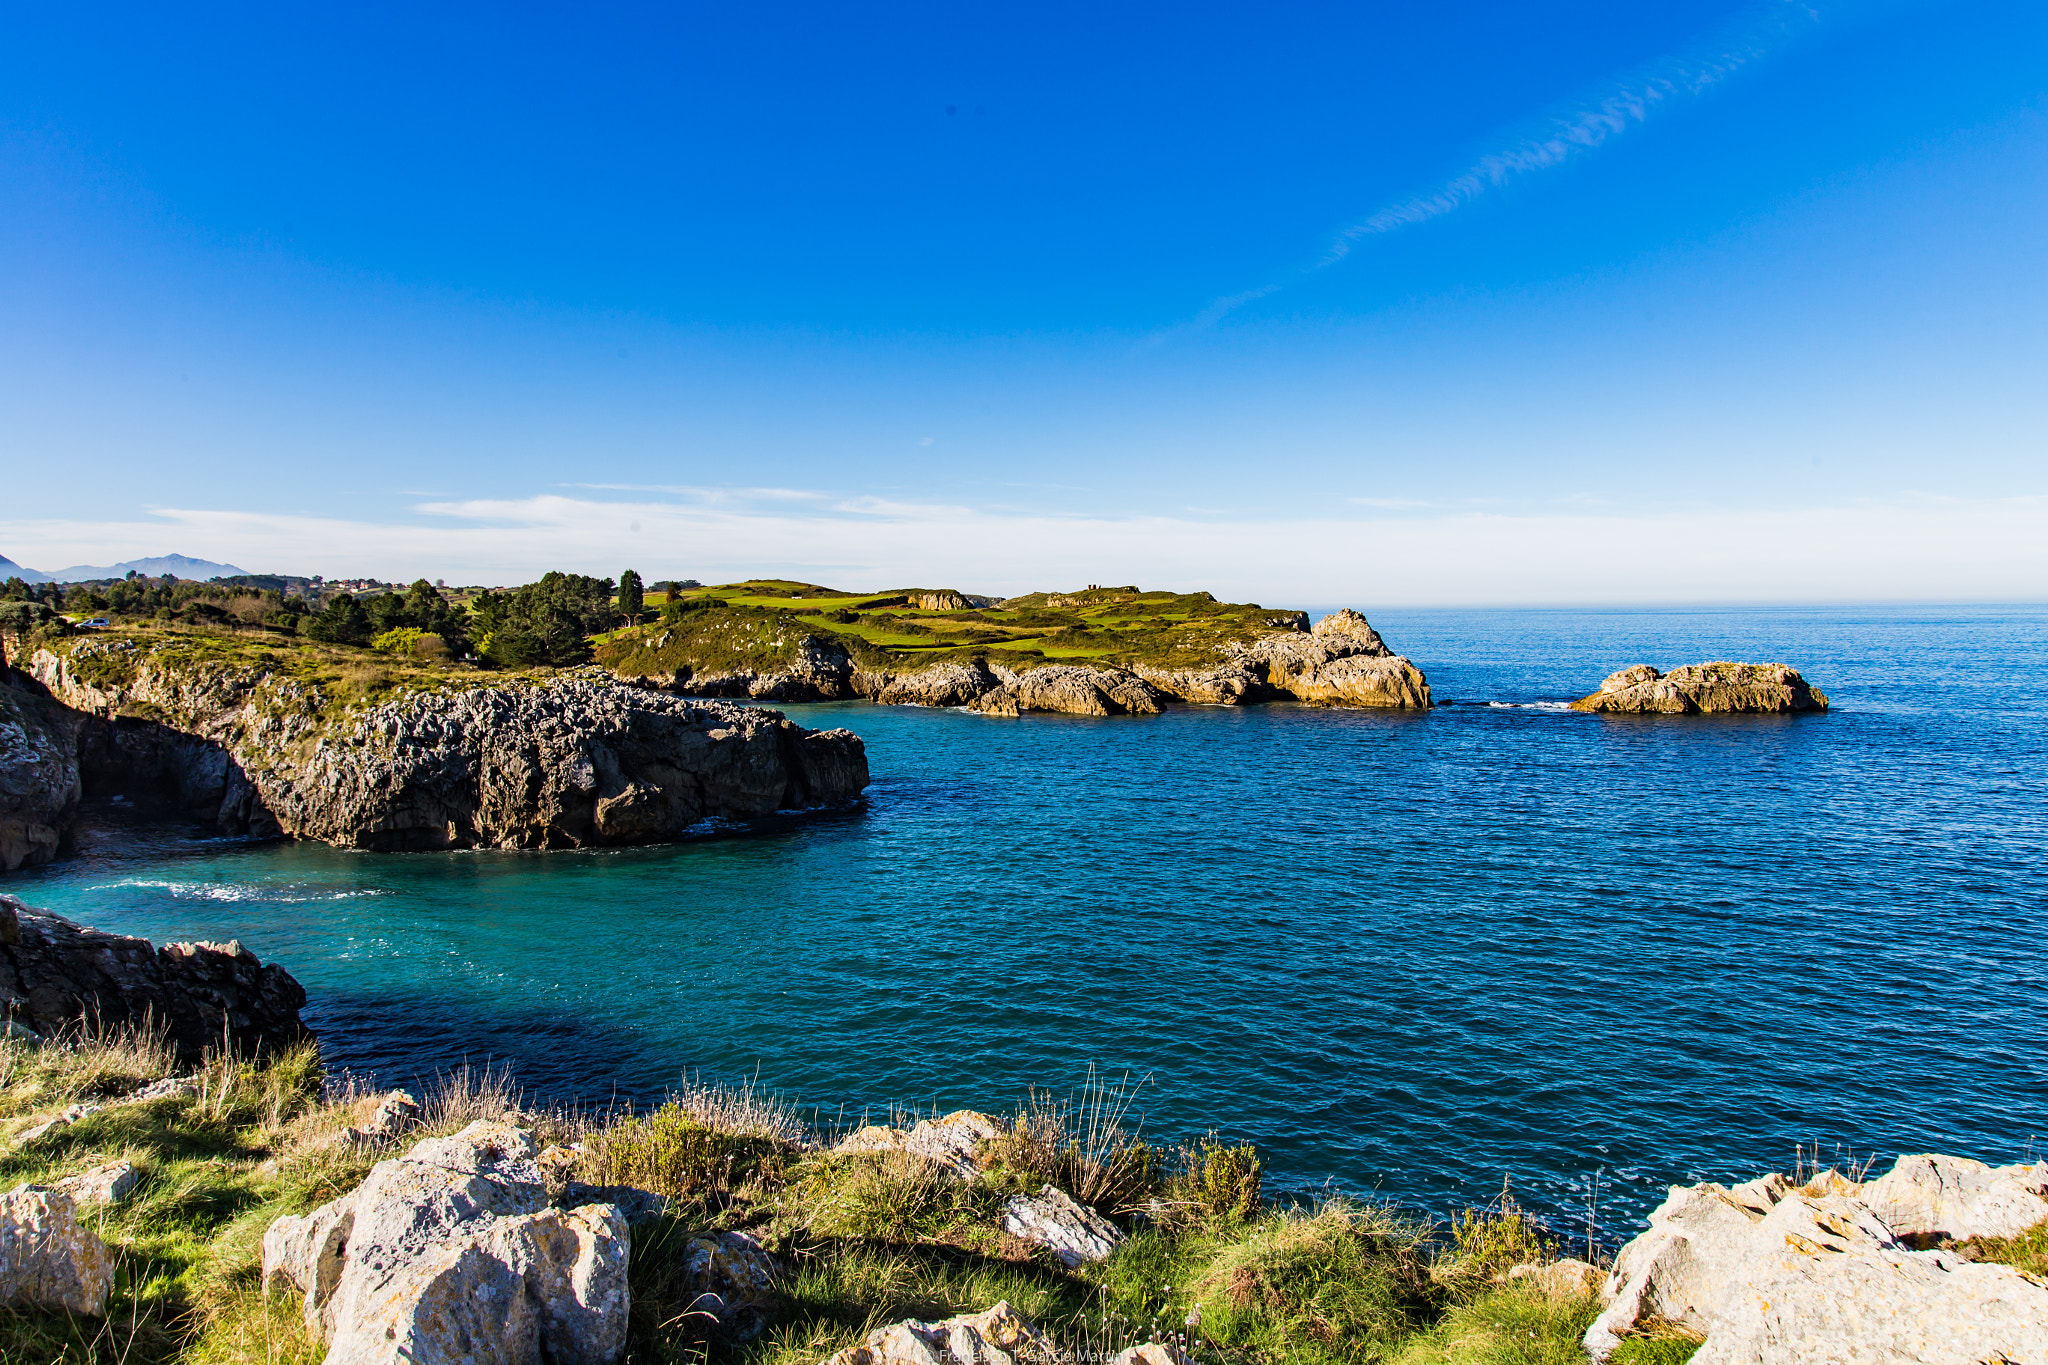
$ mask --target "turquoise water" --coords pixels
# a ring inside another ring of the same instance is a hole
[[[486,1056],[507,1061],[534,1092],[589,1101],[655,1095],[681,1075],[761,1081],[839,1118],[896,1104],[1006,1108],[1034,1084],[1068,1089],[1096,1070],[1150,1077],[1139,1104],[1159,1140],[1215,1129],[1261,1143],[1281,1188],[1335,1187],[1441,1210],[1497,1191],[1505,1174],[1537,1205],[1573,1218],[1598,1172],[1603,1224],[1619,1229],[1671,1182],[1786,1168],[1801,1142],[1863,1155],[1934,1149],[2012,1160],[2047,1136],[2048,609],[1375,613],[1375,625],[1427,670],[1444,707],[1424,715],[1284,707],[1179,709],[1159,718],[994,720],[964,713],[856,705],[782,707],[805,725],[849,725],[867,738],[875,782],[865,807],[666,848],[593,853],[380,855],[105,827],[74,861],[10,880],[7,890],[87,922],[155,937],[238,937],[299,975],[332,1059],[397,1081]],[[1827,716],[1612,719],[1556,710],[1615,666],[1763,657],[1800,666],[1837,704]]]

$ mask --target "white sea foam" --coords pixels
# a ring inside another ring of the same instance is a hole
[[[1571,703],[1558,701],[1542,701],[1523,703],[1517,703],[1497,701],[1489,701],[1487,706],[1495,709],[1531,709],[1549,712],[1567,713],[1572,710]]]

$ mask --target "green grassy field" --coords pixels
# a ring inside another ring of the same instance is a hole
[[[1216,601],[1210,594],[1100,588],[1069,594],[1035,593],[978,609],[919,606],[919,597],[948,590],[912,589],[860,594],[786,580],[751,580],[649,598],[649,611],[660,619],[612,633],[598,645],[597,659],[623,673],[766,671],[786,665],[806,639],[842,647],[863,667],[899,669],[978,658],[1024,668],[1047,662],[1084,662],[1114,667],[1213,668],[1223,645],[1285,628],[1294,613]]]

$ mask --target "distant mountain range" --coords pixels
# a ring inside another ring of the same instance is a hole
[[[153,577],[169,573],[180,579],[208,580],[213,578],[246,576],[249,571],[232,565],[174,554],[133,560],[109,566],[78,566],[47,573],[26,568],[0,555],[0,582],[9,577],[18,577],[28,583],[69,582],[123,578],[130,570]]]

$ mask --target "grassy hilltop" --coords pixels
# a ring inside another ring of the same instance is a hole
[[[796,656],[807,639],[837,644],[864,667],[900,669],[980,658],[1019,669],[1050,663],[1197,668],[1215,665],[1219,646],[1307,622],[1301,613],[1219,602],[1211,594],[1140,590],[1135,587],[1091,588],[1072,593],[1039,592],[995,602],[944,589],[903,589],[862,595],[794,580],[756,580],[679,592],[660,602],[654,621],[608,634],[596,643],[596,659],[621,673],[655,674],[689,666],[699,670],[770,669]]]

